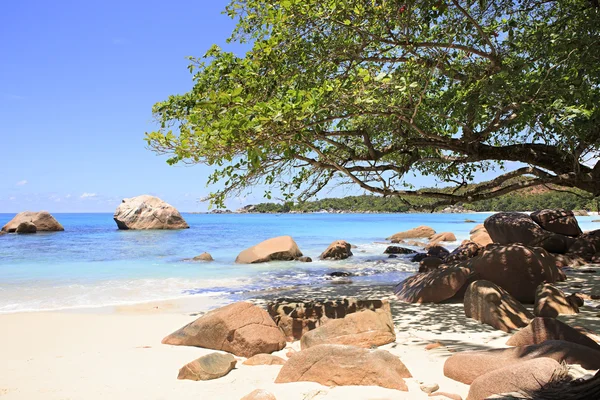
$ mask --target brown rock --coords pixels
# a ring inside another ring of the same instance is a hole
[[[323,344],[337,344],[350,345],[368,348],[372,346],[379,346],[396,341],[396,337],[390,309],[388,308],[374,311],[366,310],[350,314],[341,319],[334,319],[319,327],[304,334],[301,339],[301,348],[304,349]]]
[[[384,252],[384,254],[415,254],[418,253],[414,250],[398,246],[388,246]]]
[[[444,260],[445,263],[450,264],[466,261],[478,255],[483,248],[473,241],[465,241],[450,253]]]
[[[369,386],[377,386],[404,391],[408,390],[403,378],[412,378],[411,374],[402,362],[396,357],[384,350],[370,350],[351,346],[326,344],[309,348],[294,355],[282,368],[275,381],[277,383],[283,383],[307,381],[319,383],[328,386],[362,385]]]
[[[117,208],[113,217],[119,229],[124,230],[129,230],[168,229],[168,230],[189,228],[189,226],[178,211],[172,206],[157,197],[146,195],[142,195],[136,197],[123,199],[121,204]]]
[[[518,364],[531,359],[544,357],[551,358],[560,363],[564,362],[568,364],[580,364],[583,368],[595,370],[600,368],[600,352],[592,350],[588,347],[569,342],[560,341],[547,341],[540,344],[502,349],[496,349],[481,351],[473,351],[456,353],[447,359],[444,365],[444,375],[450,378],[469,385],[477,378],[482,375],[501,368]]]
[[[206,314],[163,339],[162,344],[193,346],[226,351],[242,357],[249,357],[261,353],[269,353],[283,349],[286,343],[284,335],[266,311],[259,307],[247,302],[238,302],[212,311]]]
[[[437,303],[450,298],[456,294],[465,283],[471,273],[470,269],[459,264],[460,265],[440,268],[426,273],[419,273],[412,276],[399,283],[394,289],[397,298],[401,301],[412,303]]]
[[[578,307],[567,299],[565,295],[561,290],[550,284],[540,284],[536,290],[534,313],[536,317],[546,317],[555,318],[560,315],[570,315],[577,314],[579,311]]]
[[[457,240],[455,235],[451,232],[441,232],[443,233],[438,233],[430,237],[430,242],[452,242]]]
[[[555,372],[561,370],[561,365],[556,361],[550,358],[536,358],[517,364],[495,370],[476,378],[471,385],[467,400],[481,400],[486,399],[493,395],[498,394],[515,392],[529,393],[541,388],[544,385],[550,382]]]
[[[200,261],[207,262],[214,261],[213,257],[208,253],[206,252],[203,253],[193,258],[194,261]]]
[[[479,224],[473,228],[470,232],[470,240],[475,243],[482,247],[484,247],[493,242],[490,236],[484,226],[484,224]]]
[[[424,247],[428,244],[423,242],[412,240],[407,240],[409,241],[404,241],[400,242],[392,241],[394,243],[403,243],[409,246],[420,247],[424,248]]]
[[[582,232],[575,217],[573,212],[562,209],[546,209],[538,211],[531,214],[532,219],[545,230],[556,233],[569,236],[579,236]]]
[[[427,257],[420,261],[419,269],[418,272],[428,272],[437,269],[440,265],[444,264],[444,262],[441,258],[435,257]]]
[[[184,379],[196,381],[203,380],[210,380],[219,378],[228,374],[235,366],[237,362],[234,357],[230,354],[211,353],[195,360],[185,365],[179,370],[178,379]]]
[[[243,362],[243,365],[255,366],[260,365],[284,365],[286,361],[280,357],[274,355],[268,354],[256,354]]]
[[[241,400],[276,400],[276,398],[272,393],[265,390],[259,389],[257,389],[242,398]]]
[[[457,394],[450,393],[444,392],[436,392],[429,394],[429,397],[435,398],[431,400],[442,400],[446,399],[455,400],[463,400],[461,396]]]
[[[19,224],[16,230],[16,233],[23,234],[25,234],[36,233],[37,231],[36,225],[33,223],[28,221],[24,221]]]
[[[429,350],[436,349],[436,348],[443,347],[443,346],[444,345],[439,342],[433,342],[435,343],[431,343],[425,346],[425,350]]]
[[[534,222],[530,216],[523,213],[515,212],[500,212],[492,215],[485,220],[484,225],[493,242],[505,245],[516,243],[527,245],[547,235],[547,232]]]
[[[429,255],[426,253],[417,253],[412,257],[410,261],[413,262],[419,262],[428,257]]]
[[[595,254],[600,253],[600,230],[596,230],[594,231],[586,232],[578,237],[569,249],[569,253],[580,257],[587,261],[591,261]]]
[[[16,232],[19,225],[24,222],[32,223],[36,227],[36,231],[64,231],[64,227],[49,213],[46,211],[34,212],[27,211],[16,214],[14,218],[1,228],[3,232],[12,233]]]
[[[528,326],[518,331],[507,341],[507,345],[517,347],[538,344],[551,340],[560,340],[578,344],[595,350],[600,352],[600,345],[585,334],[574,328],[554,318],[549,318],[535,317]]]
[[[555,265],[553,257],[541,248],[530,248],[519,244],[505,245],[492,244],[487,246],[481,254],[469,261],[480,279],[487,280],[499,285],[519,301],[525,303],[534,303],[536,287],[543,282],[555,282],[563,280],[563,276]]]
[[[438,257],[443,259],[449,255],[450,253],[447,249],[434,243],[427,246],[426,245],[427,254],[428,256],[433,257]]]
[[[281,237],[272,238],[262,242],[241,252],[236,259],[236,263],[250,264],[251,263],[259,263],[277,260],[293,260],[299,257],[303,256],[295,241],[289,236],[279,236]]]
[[[414,228],[407,231],[397,233],[387,238],[387,240],[398,240],[416,238],[429,238],[433,236],[436,232],[432,228],[425,226],[421,226]]]
[[[304,256],[296,258],[296,261],[303,262],[312,262],[312,258],[307,256]]]
[[[338,260],[345,259],[353,255],[351,249],[351,244],[347,242],[342,240],[332,242],[329,246],[320,256],[321,259],[333,259]]]
[[[500,287],[488,281],[479,280],[470,284],[464,296],[464,309],[467,317],[472,318],[489,325],[495,328],[506,332],[526,326],[533,317],[521,304]]]

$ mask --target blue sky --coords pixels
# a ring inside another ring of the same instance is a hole
[[[207,205],[197,201],[212,191],[205,186],[209,169],[203,166],[168,166],[165,160],[145,148],[144,132],[155,129],[151,114],[151,106],[171,94],[187,92],[192,84],[185,56],[200,56],[214,43],[240,53],[244,48],[224,44],[235,23],[222,13],[228,0],[197,1],[114,1],[21,0],[3,3],[0,19],[0,97],[2,160],[0,179],[0,213],[44,209],[53,212],[113,212],[122,198],[145,194],[157,195],[183,211],[205,211]],[[261,201],[263,190],[257,189],[245,198],[229,200],[228,206],[234,209],[246,204]],[[336,195],[359,193],[353,190],[335,190]]]

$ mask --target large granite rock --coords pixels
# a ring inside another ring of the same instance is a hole
[[[540,344],[502,349],[496,349],[481,351],[472,351],[456,353],[447,359],[444,365],[444,375],[450,378],[469,385],[478,377],[498,369],[510,366],[515,366],[527,360],[544,357],[551,358],[560,363],[564,362],[568,364],[580,364],[583,368],[593,370],[600,369],[600,352],[593,350],[588,347],[569,342],[557,340],[559,341],[547,341]]]
[[[493,242],[490,236],[485,228],[484,224],[479,224],[474,227],[470,232],[470,241],[471,241],[482,247],[484,247]]]
[[[2,227],[2,231],[9,233],[15,233],[21,223],[26,223],[26,225],[33,224],[38,232],[45,231],[64,231],[64,228],[49,212],[45,211],[35,212],[25,211],[15,215],[15,217]]]
[[[262,354],[257,354],[249,358],[243,362],[243,365],[255,366],[262,365],[284,365],[286,361],[280,357],[271,354],[267,354],[261,353]]]
[[[420,226],[415,228],[414,228],[407,231],[399,232],[387,238],[387,240],[391,240],[393,242],[399,242],[404,239],[425,238],[429,238],[436,234],[435,230],[427,226]]]
[[[353,346],[326,344],[309,348],[297,353],[285,363],[274,383],[284,383],[308,381],[328,386],[344,386],[349,385],[372,386],[378,386],[386,388],[407,391],[408,389],[403,379],[412,377],[405,365],[395,356],[384,350],[371,350]]]
[[[441,258],[437,257],[427,257],[422,260],[421,260],[419,264],[419,268],[418,273],[427,272],[434,270],[438,268],[442,265],[444,264],[444,262]]]
[[[467,267],[460,264],[456,266],[441,267],[426,273],[418,273],[406,279],[398,284],[394,289],[395,294],[400,301],[412,303],[438,303],[452,297],[463,287],[472,271]]]
[[[506,332],[527,326],[533,315],[508,293],[500,287],[488,281],[478,280],[469,285],[464,297],[464,308],[466,316],[474,319],[498,329]]]
[[[546,317],[555,318],[561,315],[570,315],[577,314],[579,311],[578,305],[576,304],[565,295],[563,291],[548,283],[546,283],[538,286],[536,290],[534,312],[535,316],[540,317]]]
[[[600,252],[600,230],[596,230],[594,231],[586,232],[578,237],[569,249],[569,253],[582,258],[587,261],[591,261],[594,255]]]
[[[465,241],[451,252],[443,261],[447,264],[452,264],[468,260],[478,255],[482,249],[482,247],[476,243],[472,241]]]
[[[208,262],[214,261],[213,257],[207,252],[205,252],[195,257],[194,256],[193,261],[197,261]]]
[[[507,341],[507,345],[517,347],[538,344],[551,340],[560,340],[574,343],[585,346],[600,352],[600,345],[587,335],[576,329],[554,318],[549,318],[535,317],[527,327],[523,328],[517,332]]]
[[[281,236],[266,240],[254,246],[242,251],[236,258],[236,263],[250,264],[251,263],[259,263],[273,261],[290,261],[303,256],[303,255],[293,238],[289,236]]]
[[[505,245],[492,244],[487,246],[477,257],[473,258],[470,262],[477,276],[481,279],[490,281],[500,286],[522,303],[534,303],[536,288],[543,282],[555,282],[564,280],[564,276],[556,266],[554,258],[542,248],[530,248],[519,244]]]
[[[178,379],[184,379],[196,381],[217,379],[228,374],[235,366],[237,361],[231,354],[211,353],[195,360],[185,365],[179,370]]]
[[[320,256],[321,259],[331,259],[340,260],[345,259],[353,255],[351,248],[351,244],[343,240],[333,241],[329,246]]]
[[[25,221],[19,224],[15,232],[19,234],[24,234],[37,233],[37,228],[36,226],[33,222]]]
[[[172,230],[173,229],[185,229],[190,227],[177,210],[172,206],[157,197],[146,195],[142,195],[136,197],[123,199],[121,204],[117,208],[113,217],[119,229],[124,230],[139,230],[162,229]]]
[[[337,300],[315,300],[281,299],[271,302],[267,306],[268,312],[272,318],[282,330],[288,341],[300,340],[304,334],[323,325],[331,320],[339,319],[356,312],[364,310],[377,310],[381,309],[385,313],[391,315],[390,303],[386,300],[357,299],[353,298],[344,298]]]
[[[440,233],[437,233],[430,237],[430,242],[434,243],[441,242],[452,242],[457,240],[456,236],[451,232],[444,232]]]
[[[520,393],[529,393],[539,389],[550,382],[556,372],[561,370],[561,365],[556,361],[550,358],[537,358],[531,360],[525,361],[514,366],[513,365],[495,370],[476,378],[470,386],[469,392],[466,400],[480,400],[487,399],[494,395],[499,394],[515,392]]]
[[[573,212],[562,209],[546,209],[538,211],[531,214],[531,218],[544,229],[551,232],[574,237],[579,236],[582,232],[575,217]]]
[[[164,338],[162,342],[164,344],[193,346],[225,351],[243,357],[249,357],[261,353],[269,353],[283,349],[286,343],[284,335],[266,311],[259,307],[247,302],[239,302],[213,310]]]
[[[447,249],[443,247],[438,245],[437,243],[433,242],[433,243],[426,246],[427,254],[428,256],[433,257],[438,257],[443,259],[449,255],[450,253]]]
[[[372,346],[379,346],[393,342],[396,340],[393,321],[389,308],[381,308],[374,311],[366,310],[350,314],[341,319],[334,319],[319,327],[304,334],[301,339],[301,348],[304,349],[323,344],[341,344],[369,348]]]
[[[401,255],[410,254],[414,254],[418,253],[414,250],[403,247],[397,246],[389,246],[384,250],[384,254],[403,254]]]

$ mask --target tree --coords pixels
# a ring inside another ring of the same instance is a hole
[[[356,184],[364,190],[386,196],[425,196],[435,199],[437,205],[484,200],[527,187],[548,184],[581,189],[595,196],[600,195],[600,107],[600,7],[591,0],[278,0],[233,0],[225,11],[239,22],[230,39],[252,47],[242,58],[213,46],[202,59],[190,58],[194,85],[188,93],[172,96],[152,108],[161,128],[145,136],[151,150],[170,155],[168,162],[203,163],[216,167],[208,182],[224,181],[226,187],[211,195],[214,202],[221,205],[225,197],[259,183],[278,188],[289,198],[309,199],[331,182]],[[456,190],[417,190],[406,182],[411,173],[429,175],[456,186]],[[495,171],[497,177],[483,184],[472,185],[476,171]]]

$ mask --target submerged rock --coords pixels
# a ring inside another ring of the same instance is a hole
[[[228,374],[236,365],[236,359],[230,354],[211,353],[195,360],[187,364],[179,370],[178,379],[184,379],[196,381],[203,380],[210,380],[219,378]]]
[[[271,261],[290,261],[304,256],[291,236],[281,236],[266,240],[254,246],[242,251],[237,257],[235,262],[244,264],[268,262]]]
[[[207,262],[214,261],[213,257],[208,253],[206,252],[203,253],[193,258],[193,261],[200,261]]]
[[[17,214],[7,224],[2,227],[2,231],[9,233],[15,233],[17,230],[20,224],[24,223],[28,226],[32,223],[35,227],[35,231],[64,231],[64,227],[47,211],[34,212],[26,211]],[[32,230],[31,226],[27,229]]]
[[[283,334],[265,310],[248,302],[238,302],[213,310],[164,338],[162,344],[193,346],[229,352],[241,357],[249,357],[261,353],[269,353],[283,349],[286,343]]]
[[[124,230],[141,230],[164,229],[169,230],[190,228],[189,226],[178,211],[172,206],[157,197],[146,195],[142,195],[136,197],[123,199],[122,203],[117,208],[113,217],[119,229]]]
[[[296,354],[285,363],[274,383],[285,383],[306,381],[319,383],[328,386],[344,386],[348,385],[375,386],[406,391],[408,390],[403,378],[411,378],[412,376],[404,364],[395,356],[384,350],[370,350],[353,346],[325,344],[309,348]]]
[[[321,259],[331,259],[340,260],[345,259],[353,255],[351,249],[351,244],[343,240],[333,241],[329,246],[320,256]]]

